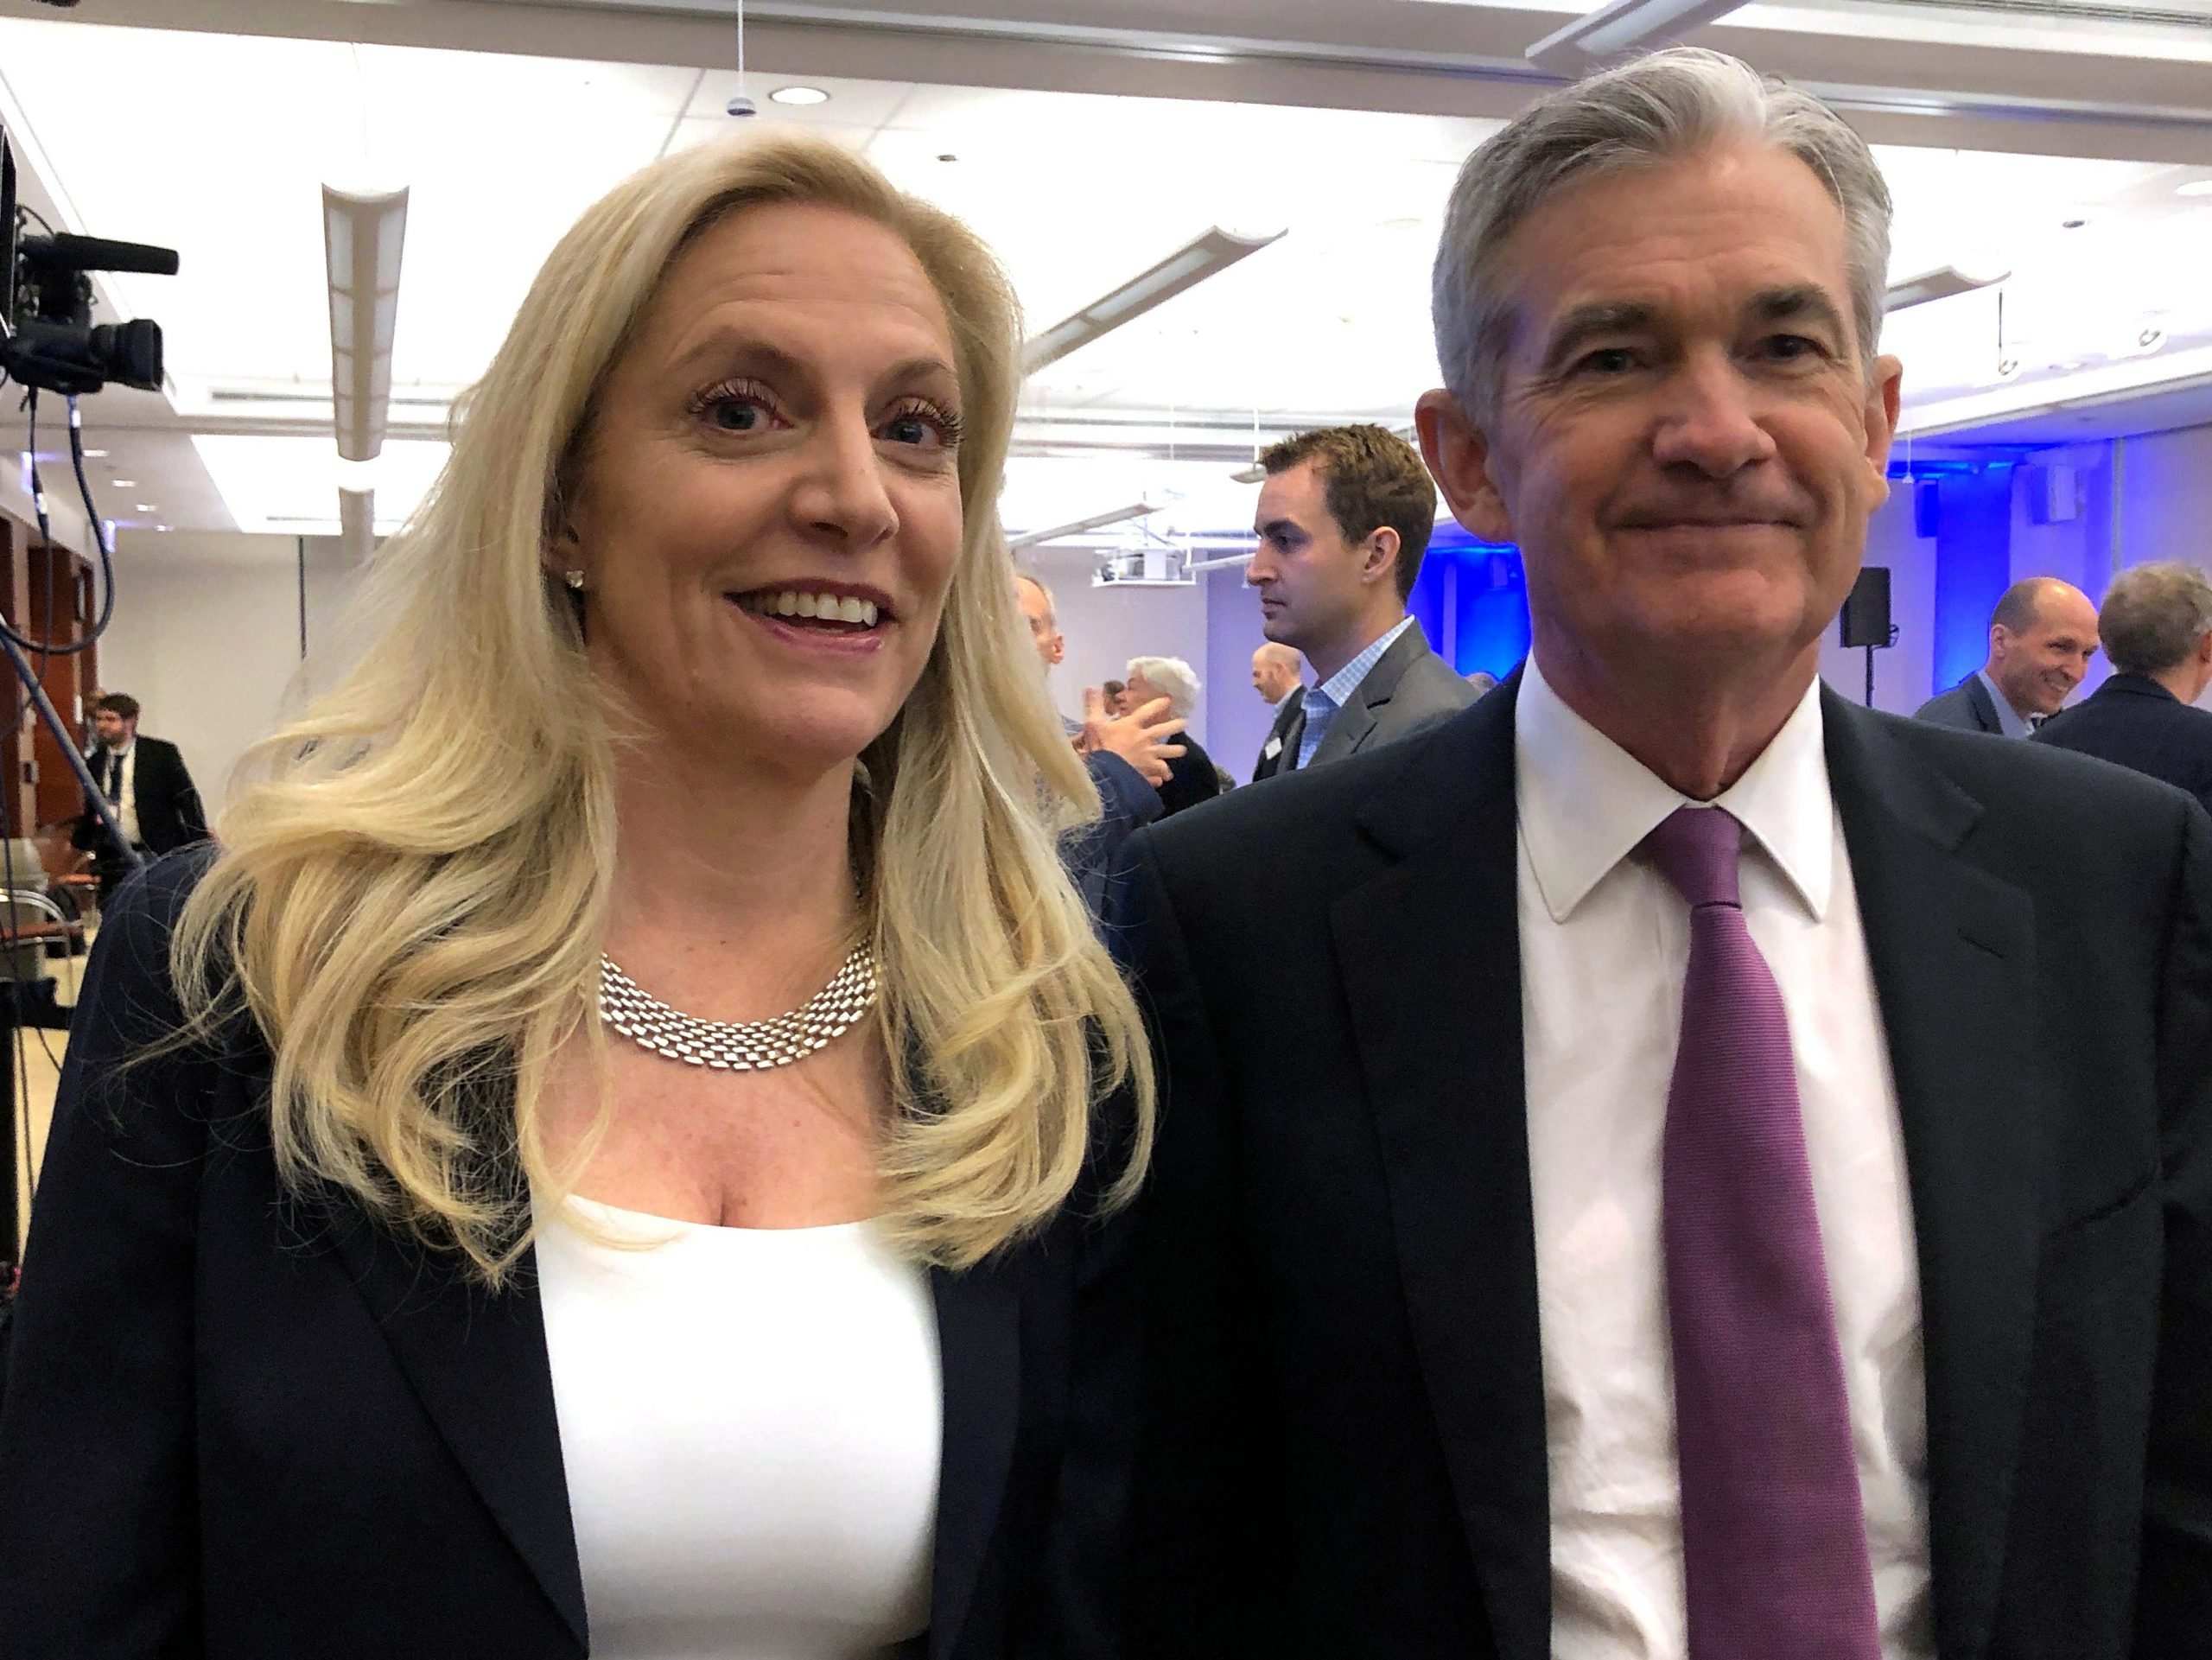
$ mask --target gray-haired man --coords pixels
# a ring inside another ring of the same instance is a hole
[[[1453,515],[1481,537],[1522,547],[1535,632],[1529,665],[1498,691],[1433,731],[1139,834],[1127,939],[1160,1035],[1170,1092],[1143,1221],[1149,1327],[1136,1526],[1141,1655],[1541,1660],[2094,1660],[2205,1653],[2212,1625],[2212,824],[2192,801],[2113,767],[1862,711],[1818,687],[1819,646],[1858,569],[1898,405],[1899,364],[1878,355],[1889,198],[1868,148],[1822,105],[1717,54],[1677,49],[1548,96],[1471,156],[1453,194],[1434,282],[1442,390],[1421,400],[1422,447]]]
[[[2202,570],[2180,563],[2163,562],[2131,568],[2114,578],[2106,593],[2101,626],[2114,671],[2085,703],[2052,716],[2035,734],[2037,740],[2125,766],[2184,790],[2212,809],[2212,712],[2192,707],[2212,683],[2212,582]]]

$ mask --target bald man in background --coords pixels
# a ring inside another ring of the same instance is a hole
[[[2000,599],[1991,618],[1989,658],[1983,668],[1922,706],[1915,717],[1933,724],[2014,738],[2026,738],[2044,720],[2057,713],[2083,678],[2099,646],[2097,608],[2081,590],[2056,578],[2036,577],[2014,584]]]
[[[1305,688],[1302,682],[1304,660],[1296,648],[1270,640],[1262,645],[1253,654],[1251,667],[1253,687],[1276,712],[1274,722],[1251,775],[1253,783],[1272,776],[1279,770],[1283,752],[1303,708]]]

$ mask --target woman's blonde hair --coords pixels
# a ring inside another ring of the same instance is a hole
[[[1001,266],[972,232],[833,143],[788,137],[698,148],[633,175],[588,212],[547,259],[489,369],[457,410],[451,457],[423,508],[378,555],[359,601],[365,646],[341,682],[248,756],[214,862],[185,908],[171,956],[191,1031],[248,1009],[274,1052],[270,1107],[275,1156],[296,1194],[336,1189],[428,1246],[465,1253],[480,1279],[499,1283],[531,1240],[531,1199],[564,1194],[577,1172],[550,1167],[536,1105],[554,1053],[582,1027],[603,1060],[594,997],[616,840],[609,705],[587,665],[577,618],[543,565],[598,390],[687,241],[728,213],[772,202],[830,205],[885,225],[911,246],[949,315],[964,410],[958,470],[966,527],[933,652],[899,716],[864,754],[853,812],[853,851],[883,973],[881,1014],[899,1111],[881,1151],[890,1224],[918,1260],[966,1267],[1051,1217],[1110,1140],[1116,1203],[1141,1180],[1150,1138],[1154,1088],[1139,1017],[1058,862],[1056,835],[1098,805],[1052,711],[1014,605],[1013,571],[993,511],[1020,379],[1019,309]],[[1103,1139],[1093,1124],[1099,1103],[1126,1085],[1135,1111]]]

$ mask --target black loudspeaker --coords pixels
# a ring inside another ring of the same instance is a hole
[[[1846,648],[1886,647],[1891,644],[1891,572],[1888,568],[1869,566],[1862,569],[1840,613],[1841,643]]]
[[[1941,520],[1941,493],[1939,482],[1935,480],[1922,480],[1915,482],[1912,493],[1915,533],[1920,539],[1933,539],[1939,535]]]

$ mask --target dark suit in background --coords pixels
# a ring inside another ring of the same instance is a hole
[[[42,1174],[0,1397],[0,1644],[10,1660],[582,1660],[588,1626],[534,1263],[496,1296],[464,1284],[341,1199],[325,1211],[281,1191],[268,1137],[269,1050],[244,1018],[212,1040],[148,1055],[179,1019],[166,957],[168,933],[202,863],[188,858],[156,866],[120,895],[88,969]],[[1053,1224],[969,1273],[930,1272],[942,1356],[943,1434],[930,1631],[904,1650],[917,1660],[1113,1660],[1123,1652],[1104,1623],[1102,1549],[1118,1510],[1132,1363],[1092,1185]]]
[[[165,741],[143,736],[135,739],[131,773],[135,809],[144,849],[156,857],[207,837],[208,829],[200,799],[177,746]],[[98,849],[109,842],[105,829],[88,805],[73,830],[72,845],[82,849]],[[95,748],[86,763],[97,783],[108,787],[117,758],[103,747]],[[111,799],[119,785],[108,789]]]
[[[1971,674],[1952,689],[1929,700],[1913,716],[1916,720],[1955,729],[1978,731],[2001,736],[2005,732],[1991,694],[1978,672]]]
[[[2050,718],[2034,735],[2035,741],[2076,751],[2143,773],[2186,791],[2212,811],[2212,713],[2182,703],[2166,687],[2148,676],[2116,671],[2086,701]]]
[[[1082,757],[1102,805],[1098,819],[1071,829],[1063,836],[1059,849],[1062,864],[1084,898],[1095,921],[1104,916],[1111,876],[1122,862],[1123,844],[1136,830],[1158,819],[1162,811],[1161,795],[1124,759],[1106,750],[1096,750]],[[1071,737],[1081,733],[1083,724],[1063,717],[1063,726]]]
[[[1287,765],[1294,764],[1294,735],[1300,728],[1306,689],[1302,684],[1293,688],[1280,703],[1268,738],[1251,773],[1252,783],[1274,776]]]
[[[1476,700],[1475,690],[1429,647],[1417,621],[1396,639],[1359,683],[1344,707],[1336,712],[1306,767],[1317,767],[1401,740],[1462,709]],[[1292,768],[1305,725],[1302,713],[1286,747],[1285,770]]]
[[[1162,817],[1171,816],[1217,797],[1223,792],[1218,770],[1204,747],[1186,732],[1177,738],[1185,753],[1169,761],[1170,779],[1158,789]]]
[[[1548,1453],[1523,1061],[1512,684],[1435,731],[1134,837],[1127,949],[1165,1057],[1168,1093],[1140,1231],[1147,1283],[1147,1377],[1135,1516],[1135,1653],[1150,1660],[1546,1660],[1552,1630]],[[1850,859],[1902,1119],[1923,1304],[1935,1637],[1942,1656],[1993,1660],[2182,1660],[2212,1650],[2212,822],[2169,788],[2046,748],[2012,750],[1857,709],[1825,696],[1827,770]]]

